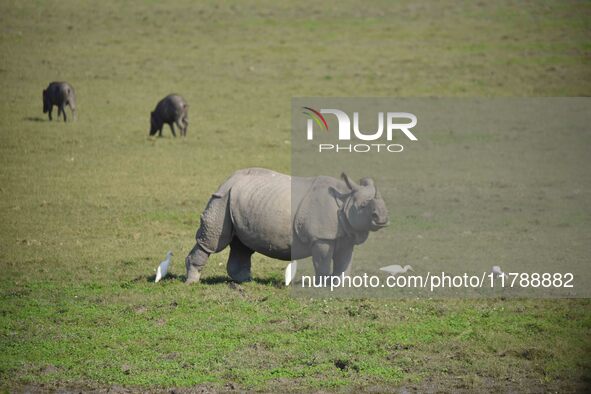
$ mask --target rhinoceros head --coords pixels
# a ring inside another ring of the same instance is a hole
[[[341,177],[351,191],[351,194],[347,200],[344,207],[344,211],[348,221],[353,229],[360,232],[376,231],[389,225],[388,212],[385,203],[376,187],[372,178],[365,178],[361,179],[359,185],[352,181],[344,172]]]

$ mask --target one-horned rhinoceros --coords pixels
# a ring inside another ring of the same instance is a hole
[[[196,244],[186,258],[187,283],[199,282],[202,270],[210,254],[219,252],[229,245],[231,249],[227,265],[227,272],[234,281],[241,282],[250,280],[252,255],[255,251],[270,257],[283,260],[300,259],[312,256],[316,276],[340,275],[350,273],[353,248],[366,240],[370,231],[376,231],[388,225],[388,214],[385,204],[372,179],[363,177],[358,185],[343,173],[341,180],[326,176],[310,177],[293,177],[262,168],[248,168],[236,172],[222,184],[210,199],[201,217],[201,223],[196,235]]]
[[[185,99],[179,95],[175,94],[170,94],[158,102],[155,110],[151,112],[150,117],[151,126],[149,135],[152,136],[158,132],[158,136],[162,137],[162,129],[164,124],[169,124],[173,136],[176,137],[174,126],[175,123],[179,128],[181,136],[186,136],[188,125],[188,105]]]
[[[52,113],[54,105],[58,107],[58,119],[62,113],[65,122],[67,118],[65,110],[65,106],[69,106],[75,119],[76,115],[76,106],[75,93],[73,87],[66,82],[51,82],[45,90],[44,89],[42,94],[43,102],[43,113],[48,113],[49,120],[52,120]]]

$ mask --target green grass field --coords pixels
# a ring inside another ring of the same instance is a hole
[[[290,102],[295,96],[434,96],[449,97],[538,96],[589,96],[591,92],[591,3],[553,1],[501,2],[411,1],[339,2],[331,6],[315,2],[211,2],[101,1],[1,1],[0,7],[0,240],[0,387],[8,391],[40,388],[101,389],[114,385],[140,390],[150,389],[297,391],[386,391],[398,389],[426,391],[583,391],[591,382],[591,304],[586,300],[313,300],[292,298],[282,284],[284,263],[254,255],[253,282],[237,285],[225,280],[226,252],[211,257],[200,285],[183,285],[184,258],[192,246],[200,214],[211,193],[234,169],[255,166],[290,172]],[[188,138],[174,140],[166,128],[162,139],[148,139],[149,113],[160,98],[173,91],[182,94],[191,105]],[[68,80],[77,90],[78,119],[75,123],[49,122],[42,112],[41,91],[53,80]],[[586,211],[571,220],[586,235],[591,229],[588,181],[584,181],[577,197]],[[171,277],[158,285],[149,282],[168,248],[175,251]],[[400,219],[399,230],[411,239],[420,231],[420,216]],[[520,231],[517,223],[507,222],[505,233]],[[484,247],[475,259],[485,259],[489,252]],[[443,235],[445,225],[430,230]]]

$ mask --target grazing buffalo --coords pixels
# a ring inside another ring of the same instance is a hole
[[[174,137],[176,137],[174,126],[175,123],[180,129],[181,136],[186,136],[188,125],[188,105],[184,98],[176,94],[172,94],[159,101],[154,111],[151,112],[151,126],[149,135],[152,136],[158,132],[158,136],[162,137],[162,129],[164,124],[168,124]]]
[[[52,120],[52,111],[54,105],[58,107],[58,119],[61,112],[63,116],[64,121],[68,121],[65,110],[66,105],[70,107],[74,120],[76,117],[76,106],[75,93],[73,88],[68,82],[51,82],[45,90],[43,90],[43,113],[48,113],[49,120]]]

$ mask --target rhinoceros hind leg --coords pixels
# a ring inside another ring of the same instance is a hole
[[[237,237],[234,237],[230,245],[231,249],[227,264],[227,271],[229,276],[236,282],[243,282],[251,280],[251,257],[254,251],[245,246]]]

